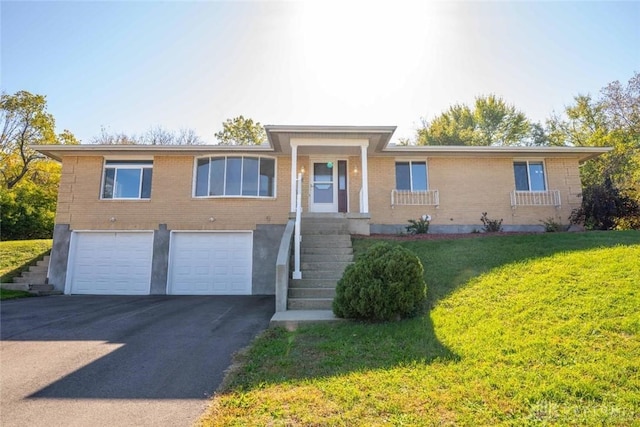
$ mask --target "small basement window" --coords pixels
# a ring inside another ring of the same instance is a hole
[[[153,161],[127,160],[106,160],[104,167],[102,193],[102,199],[150,199],[152,179]]]

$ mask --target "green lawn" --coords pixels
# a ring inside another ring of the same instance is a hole
[[[396,323],[352,323],[306,327],[293,332],[277,329],[268,331],[238,360],[242,363],[200,421],[204,425],[345,425],[600,425],[623,426],[640,425],[640,231],[500,236],[455,240],[398,242],[415,252],[424,263],[431,312],[421,317]],[[358,253],[375,241],[368,239],[357,239],[353,245]]]
[[[42,256],[51,251],[52,240],[22,240],[20,241],[4,241],[0,242],[0,282],[5,283],[10,282],[12,278],[20,274],[20,272],[37,261]]]
[[[34,295],[26,291],[10,290],[0,288],[0,301],[8,300],[13,299],[29,297],[34,296]]]

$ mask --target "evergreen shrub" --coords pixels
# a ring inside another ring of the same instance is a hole
[[[338,282],[333,307],[334,314],[338,317],[366,320],[397,320],[417,315],[424,308],[426,297],[426,284],[423,277],[424,269],[418,257],[406,248],[388,243],[379,243],[374,245],[365,253],[357,259],[355,263],[347,267],[343,276]]]

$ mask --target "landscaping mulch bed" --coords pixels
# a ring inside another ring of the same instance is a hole
[[[402,241],[427,240],[454,240],[461,239],[478,238],[490,236],[507,236],[520,235],[543,234],[539,232],[509,232],[487,233],[449,233],[405,234],[372,234],[368,236],[363,235],[353,236],[357,238],[368,239],[380,239]]]

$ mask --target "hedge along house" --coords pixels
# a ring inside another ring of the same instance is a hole
[[[32,148],[63,163],[48,282],[68,294],[276,294],[276,264],[283,247],[288,259],[298,190],[302,209],[301,223],[311,217],[346,221],[350,234],[393,233],[404,230],[407,220],[431,215],[430,232],[470,232],[481,227],[480,214],[487,211],[490,218],[502,218],[505,231],[542,231],[541,221],[549,218],[566,223],[572,209],[581,206],[580,164],[610,149],[606,148],[530,147],[396,146],[389,143],[396,127],[326,126],[266,126],[268,144],[257,146],[46,145]],[[297,177],[302,176],[302,184],[296,186]]]

